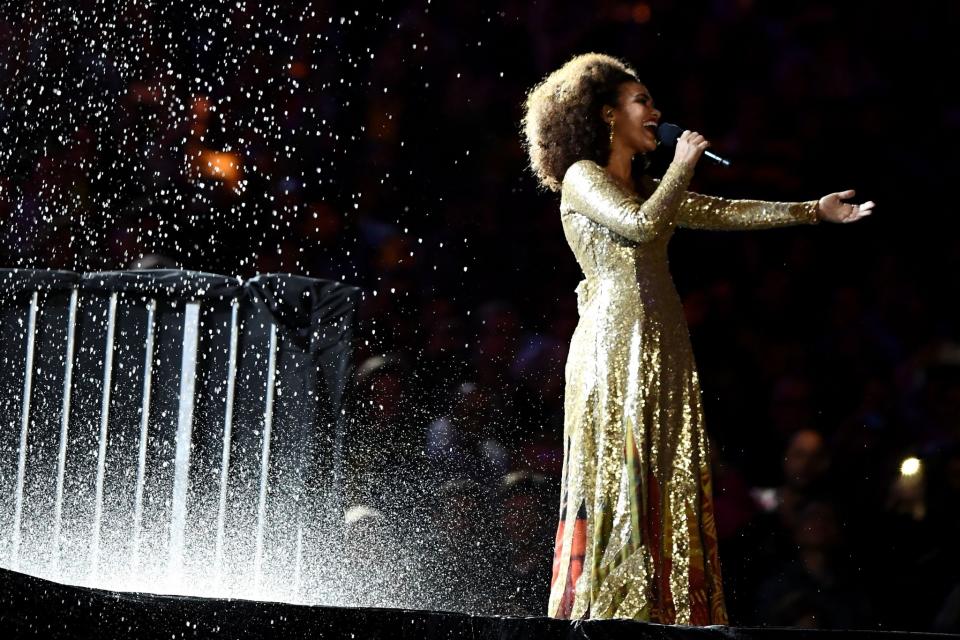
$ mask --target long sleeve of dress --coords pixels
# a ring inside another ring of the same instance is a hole
[[[739,199],[729,199],[687,191],[682,199],[676,221],[678,226],[699,229],[727,230],[742,229],[760,229],[802,224],[816,224],[818,220],[818,201],[796,202],[771,202],[759,200]]]
[[[567,170],[563,180],[561,209],[575,211],[633,241],[642,243],[654,238],[666,227],[675,224],[672,214],[676,209],[692,176],[691,172],[680,165],[672,163],[649,198],[642,200],[621,187],[604,168],[589,160],[579,160]]]

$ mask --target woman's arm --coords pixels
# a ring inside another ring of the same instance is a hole
[[[728,199],[691,192],[686,192],[680,207],[677,219],[678,226],[703,229],[756,229],[803,224],[815,224],[822,220],[838,223],[854,222],[871,214],[875,204],[872,200],[862,204],[846,203],[842,201],[856,196],[853,189],[845,191],[830,193],[815,201],[797,202],[772,202],[756,200]]]
[[[580,160],[568,169],[563,180],[561,194],[561,212],[572,211],[579,213],[630,240],[637,242],[646,242],[674,223],[674,213],[679,205],[692,176],[692,169],[679,162],[671,163],[657,187],[646,201],[620,186],[604,168],[592,161]]]
[[[818,201],[794,202],[772,202],[759,200],[737,199],[729,199],[690,192],[686,192],[682,201],[677,218],[678,226],[699,229],[730,230],[735,229],[760,229],[803,224],[816,224],[819,219],[818,211],[819,207]]]

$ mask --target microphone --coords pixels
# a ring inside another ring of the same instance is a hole
[[[656,137],[660,143],[670,147],[675,147],[678,139],[683,132],[684,129],[675,124],[663,122],[658,125],[656,132]],[[708,149],[704,151],[704,155],[716,163],[727,168],[731,165],[730,161],[714,153]]]

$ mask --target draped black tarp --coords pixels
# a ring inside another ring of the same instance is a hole
[[[181,569],[192,580],[209,580],[215,571],[219,582],[229,586],[256,580],[294,590],[307,588],[292,581],[302,565],[312,565],[342,519],[340,457],[343,442],[341,405],[347,374],[358,289],[341,283],[290,275],[262,275],[246,281],[214,274],[168,270],[86,273],[0,269],[0,565],[93,585],[99,572],[161,576]]]
[[[414,610],[304,606],[270,602],[156,596],[145,594],[115,593],[63,585],[0,569],[0,637],[11,640],[18,638],[55,638],[59,639],[102,638],[282,638],[286,640],[351,639],[427,640],[443,638],[469,640],[493,639],[673,640],[950,640],[960,636],[945,634],[867,631],[825,631],[777,628],[687,627],[620,620],[567,621],[545,618],[492,617]]]

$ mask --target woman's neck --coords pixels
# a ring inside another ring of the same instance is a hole
[[[608,162],[605,168],[615,179],[623,185],[633,190],[634,184],[632,177],[632,166],[633,152],[628,149],[621,147],[617,147],[611,151]]]

